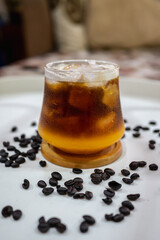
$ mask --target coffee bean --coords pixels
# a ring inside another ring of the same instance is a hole
[[[13,211],[12,215],[14,220],[19,220],[20,219],[22,215],[22,211],[20,210],[16,210],[14,211]]]
[[[93,198],[93,193],[89,191],[86,191],[85,194],[86,199],[89,200]]]
[[[38,124],[36,122],[32,122],[31,125],[32,126],[36,126]]]
[[[105,218],[107,221],[111,221],[113,216],[113,214],[105,214]]]
[[[154,140],[149,140],[149,144],[155,144],[157,142]]]
[[[28,189],[30,185],[30,182],[26,179],[24,179],[24,181],[22,185],[22,186],[24,189]]]
[[[3,144],[4,147],[8,147],[10,144],[10,142],[8,141],[4,141]]]
[[[112,176],[116,173],[115,172],[113,169],[109,168],[106,168],[105,167],[104,172],[110,175],[111,176]]]
[[[127,198],[132,201],[133,201],[137,200],[140,196],[139,192],[138,194],[131,194],[127,195]]]
[[[74,186],[69,186],[68,189],[68,193],[67,191],[68,195],[68,196],[72,196],[77,192],[76,188],[72,187]],[[87,197],[86,196],[86,198],[87,198]]]
[[[65,181],[64,184],[66,187],[73,186],[74,184],[74,180],[70,179],[72,180]]]
[[[91,179],[92,183],[96,184],[100,184],[102,181],[102,179],[98,179],[95,178]]]
[[[5,163],[5,167],[10,167],[13,162],[12,160],[7,160]]]
[[[129,201],[125,200],[127,201],[123,201],[122,204],[122,206],[126,207],[130,210],[133,210],[134,208],[133,204]]]
[[[36,155],[37,154],[33,153],[29,155],[28,154],[28,158],[31,160],[35,160],[36,159]]]
[[[19,164],[23,164],[25,162],[25,158],[21,157],[18,158],[14,161]]]
[[[74,183],[79,182],[79,183],[83,183],[83,179],[79,177],[77,177],[73,179]]]
[[[67,228],[65,224],[61,223],[58,223],[56,226],[57,231],[60,233],[61,233],[65,232]]]
[[[28,156],[36,153],[36,150],[34,149],[29,149],[27,152],[27,154]]]
[[[112,198],[115,194],[114,190],[110,188],[106,188],[108,189],[104,190],[103,194],[104,192],[104,196],[105,194],[107,197],[111,197]]]
[[[58,185],[58,181],[56,179],[52,178],[49,179],[49,184],[52,186],[57,186]]]
[[[92,216],[88,215],[83,215],[84,220],[90,225],[94,225],[96,221],[95,220]]]
[[[46,187],[42,189],[42,193],[47,196],[53,193],[54,189],[50,187]]]
[[[60,180],[62,179],[62,175],[58,172],[52,172],[51,174],[52,178],[53,178],[59,181]]]
[[[5,163],[8,159],[5,157],[1,157],[0,160],[1,163]]]
[[[57,192],[61,195],[66,195],[67,193],[67,188],[63,187],[59,187],[57,190]]]
[[[147,163],[144,161],[139,161],[138,163],[138,167],[142,167],[146,166]]]
[[[150,144],[148,145],[151,150],[154,150],[155,149],[155,145],[154,144]]]
[[[108,197],[107,197],[103,199],[102,199],[105,204],[110,205],[112,202],[112,198]]]
[[[39,164],[41,167],[45,167],[47,165],[46,161],[42,161],[42,159],[39,163]]]
[[[15,149],[15,147],[10,145],[7,147],[8,152],[9,151],[14,151]]]
[[[131,135],[135,138],[136,138],[140,137],[140,133],[134,133]]]
[[[1,152],[0,155],[2,157],[8,157],[8,153],[4,151],[5,152]]]
[[[72,172],[76,174],[81,174],[82,172],[82,170],[78,168],[74,168],[73,167]]]
[[[17,153],[15,154],[14,154],[10,156],[9,157],[10,160],[16,160],[19,156],[19,154]]]
[[[108,183],[109,187],[114,190],[115,190],[115,191],[120,189],[122,185],[119,183],[115,181],[112,181]]]
[[[134,129],[133,127],[133,131],[138,132],[140,131],[140,128],[139,127],[135,127]]]
[[[19,142],[20,141],[19,137],[15,137],[12,139],[16,142]]]
[[[18,168],[19,166],[20,165],[16,162],[14,162],[11,164],[12,168]]]
[[[44,217],[43,216],[39,218],[39,223],[45,223],[46,222]]]
[[[131,175],[130,174],[130,172],[126,169],[122,169],[121,171],[122,175],[127,176]]]
[[[160,129],[155,129],[154,128],[153,133],[159,133],[160,131]]]
[[[39,180],[37,184],[40,188],[45,188],[47,185],[45,181],[41,180]]]
[[[93,179],[95,179],[100,180],[102,177],[102,175],[97,173],[93,173],[89,176]]]
[[[26,157],[27,157],[27,153],[23,152],[21,152],[21,156]]]
[[[126,127],[125,130],[126,131],[130,131],[132,129],[130,127]]]
[[[41,233],[45,233],[48,232],[49,228],[49,224],[45,222],[41,223],[39,223],[38,228],[38,229]]]
[[[16,132],[18,128],[15,126],[14,125],[11,129],[11,132]]]
[[[136,173],[134,173],[129,177],[133,180],[135,180],[140,177],[140,175]]]
[[[127,119],[124,119],[124,123],[127,123],[128,122]]]
[[[127,178],[122,178],[122,181],[127,184],[131,184],[135,181],[133,179]]]
[[[151,129],[148,127],[142,127],[142,130],[145,131],[149,131]]]
[[[82,233],[86,233],[87,232],[89,228],[89,224],[85,221],[83,221],[80,225],[80,230]]]
[[[104,172],[100,169],[94,169],[94,172],[98,174],[102,174]]]
[[[119,209],[120,213],[124,215],[124,216],[128,216],[130,213],[130,212],[129,208],[125,207],[120,207]]]
[[[150,121],[149,124],[152,125],[156,125],[157,124],[156,121]]]
[[[22,142],[18,145],[23,148],[28,147],[28,144],[30,144],[26,141]]]
[[[122,214],[117,214],[112,217],[112,221],[117,222],[119,222],[123,220],[124,219],[124,215]]]
[[[156,171],[158,169],[158,165],[153,163],[154,164],[150,164],[149,167],[149,169],[152,171]]]
[[[84,193],[77,193],[73,195],[73,198],[76,199],[82,199],[86,196],[85,195]]]
[[[81,191],[83,188],[83,187],[82,183],[78,183],[78,182],[74,184],[74,188],[75,187],[77,191]]]
[[[8,217],[12,215],[13,210],[12,206],[11,206],[7,205],[9,206],[4,207],[1,212],[2,216],[4,217]]]
[[[136,170],[138,168],[139,164],[137,161],[132,161],[129,165],[130,169],[132,170]]]
[[[50,218],[47,222],[50,228],[51,227],[52,228],[57,226],[57,223],[58,225],[61,221],[59,218],[53,217],[51,218]]]
[[[101,178],[103,181],[104,179],[104,181],[109,179],[110,177],[110,175],[108,173],[104,172],[105,173],[102,173]]]

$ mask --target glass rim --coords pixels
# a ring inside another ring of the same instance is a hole
[[[105,72],[112,73],[113,73],[119,70],[120,67],[115,63],[103,60],[89,59],[72,59],[70,60],[63,60],[55,61],[47,63],[45,67],[44,66],[45,71],[46,71],[53,74],[56,73],[72,73],[74,72],[81,73],[85,72],[86,73],[95,73],[95,74],[100,72],[105,73]],[[81,70],[76,69],[76,72],[75,69],[57,69],[55,66],[59,64],[68,64],[75,63],[93,63],[97,65],[99,64],[103,64],[106,65],[106,68],[102,69],[88,69],[87,71],[86,67],[84,70],[80,69]],[[108,69],[107,66],[111,66],[113,67],[112,69],[108,67]]]

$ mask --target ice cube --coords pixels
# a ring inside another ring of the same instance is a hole
[[[117,84],[113,83],[112,85],[112,83],[108,83],[105,89],[104,90],[104,94],[102,100],[103,103],[112,108],[112,107],[116,107],[117,102],[119,98],[119,93]]]
[[[115,112],[111,112],[107,114],[108,115],[104,117],[97,120],[96,125],[97,130],[103,131],[105,130],[106,132],[108,128],[109,129],[114,125],[115,119]]]

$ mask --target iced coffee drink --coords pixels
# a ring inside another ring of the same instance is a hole
[[[43,103],[38,130],[40,135],[49,145],[69,154],[78,154],[85,155],[97,153],[119,141],[123,135],[124,131],[124,125],[121,110],[119,92],[119,69],[117,65],[101,61],[88,60],[83,60],[79,61],[67,61],[51,63],[47,64],[45,71],[45,86]]]

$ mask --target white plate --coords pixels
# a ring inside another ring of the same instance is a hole
[[[16,209],[21,209],[23,212],[23,217],[17,222],[10,218],[4,218],[0,215],[0,239],[5,240],[25,240],[46,239],[44,240],[59,239],[71,240],[80,239],[87,239],[115,240],[119,239],[126,240],[137,240],[141,239],[150,240],[159,240],[160,204],[160,176],[159,171],[153,172],[148,170],[148,164],[155,162],[160,166],[159,162],[160,158],[160,138],[157,134],[153,134],[152,130],[156,128],[160,128],[160,84],[158,81],[139,79],[121,78],[120,82],[121,90],[121,99],[124,117],[128,119],[128,125],[132,127],[138,124],[147,125],[150,120],[155,120],[158,122],[157,126],[150,126],[151,130],[147,132],[143,131],[141,137],[138,139],[132,137],[132,132],[126,132],[127,137],[122,140],[124,152],[121,158],[117,161],[109,166],[116,171],[116,175],[111,177],[110,180],[115,179],[122,184],[122,176],[119,171],[123,168],[128,168],[128,164],[134,160],[143,160],[147,161],[147,167],[136,170],[140,175],[140,179],[136,180],[132,185],[123,184],[121,189],[117,191],[112,203],[109,207],[100,200],[104,197],[103,193],[108,181],[103,181],[99,186],[91,184],[89,175],[93,170],[84,170],[80,176],[84,178],[84,191],[89,190],[93,191],[94,197],[91,201],[83,200],[76,200],[66,196],[60,196],[55,192],[51,195],[46,197],[41,193],[41,189],[37,185],[38,180],[42,179],[48,182],[52,171],[60,171],[63,176],[62,182],[78,176],[69,169],[56,166],[48,162],[46,168],[40,168],[38,161],[43,158],[40,153],[35,161],[29,160],[18,169],[6,168],[0,163],[0,209],[7,205],[11,205]],[[38,121],[42,102],[43,77],[39,76],[27,77],[6,77],[0,79],[0,148],[2,148],[2,142],[6,140],[13,142],[13,137],[22,133],[26,133],[29,137],[36,130],[29,125],[34,120]],[[142,197],[134,203],[135,209],[125,220],[119,223],[107,222],[104,218],[104,213],[117,213],[121,203],[129,193],[140,193]],[[39,233],[37,229],[39,216],[44,216],[48,219],[53,216],[60,217],[62,221],[67,225],[67,231],[61,235],[54,228],[45,234]],[[90,227],[89,232],[85,234],[79,233],[79,226],[82,221],[82,217],[85,213],[96,217],[96,224]],[[25,178],[29,179],[31,186],[27,191],[20,186]],[[155,151],[148,148],[148,141],[154,138],[157,142]],[[18,133],[11,133],[10,130],[13,125],[18,126]]]

